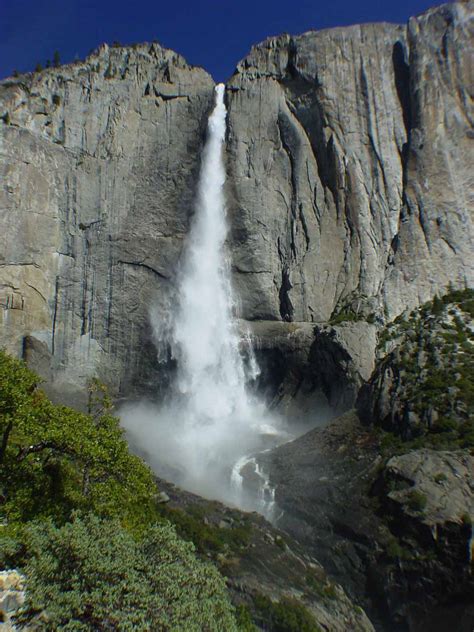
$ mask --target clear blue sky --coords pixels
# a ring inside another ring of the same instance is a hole
[[[438,3],[425,0],[206,0],[196,1],[180,0],[0,0],[0,78],[10,75],[15,68],[21,71],[32,70],[37,62],[44,63],[58,49],[63,62],[85,57],[89,51],[103,42],[119,41],[124,44],[157,39],[162,44],[179,52],[192,64],[204,66],[220,82],[231,76],[236,63],[247,53],[251,46],[271,35],[283,33],[297,34],[308,30],[358,23],[380,21],[404,23],[409,16],[417,14]]]

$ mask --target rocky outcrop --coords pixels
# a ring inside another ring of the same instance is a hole
[[[472,604],[473,578],[472,522],[474,507],[474,488],[472,477],[474,458],[467,450],[449,451],[418,450],[390,458],[382,457],[379,437],[361,425],[354,413],[350,412],[331,422],[324,430],[315,430],[258,458],[276,489],[277,525],[293,536],[318,558],[333,579],[343,585],[351,598],[363,604],[377,629],[393,632],[443,632],[449,629],[470,632],[474,623]]]
[[[386,327],[379,337],[378,362],[370,379],[361,389],[357,403],[360,416],[364,422],[380,426],[405,440],[415,440],[423,437],[423,441],[438,447],[474,447],[474,322],[474,290],[452,292],[400,317]]]
[[[449,452],[424,449],[391,458],[387,463],[377,486],[382,485],[377,491],[382,503],[382,512],[394,538],[389,544],[389,553],[401,561],[391,569],[389,593],[389,606],[397,620],[407,620],[411,629],[442,630],[451,627],[468,631],[474,624],[474,610],[472,606],[472,596],[474,592],[473,533],[472,523],[474,519],[474,486],[472,475],[474,468],[474,457],[466,451]]]
[[[374,358],[376,343],[376,326],[362,321],[322,326],[310,323],[275,321],[254,321],[241,323],[242,330],[249,334],[261,371],[257,390],[265,395],[271,408],[275,408],[288,418],[311,421],[312,425],[326,421],[333,416],[335,411],[342,412],[352,407],[359,387],[368,380],[374,368]]]
[[[25,599],[24,586],[24,577],[17,570],[8,570],[4,571],[0,571],[0,627],[3,632],[12,632],[18,629],[15,625],[12,619],[15,614],[23,604]]]
[[[345,314],[377,326],[438,293],[450,281],[457,285],[474,282],[472,264],[472,105],[470,96],[469,47],[472,36],[473,2],[444,5],[410,20],[408,27],[380,23],[272,38],[253,48],[227,84],[228,128],[227,145],[230,240],[234,283],[243,320],[324,324]],[[180,56],[153,43],[128,48],[103,46],[83,62],[0,81],[0,166],[2,181],[0,228],[2,329],[1,344],[19,355],[23,352],[42,366],[64,399],[68,389],[79,390],[90,375],[96,375],[126,397],[166,379],[158,376],[149,313],[151,306],[162,319],[174,287],[175,271],[189,223],[202,139],[213,92],[213,79],[203,70],[189,66]],[[346,361],[325,333],[308,339],[307,355],[316,337],[323,340],[332,367]],[[357,375],[336,399],[352,403],[359,384]],[[358,350],[349,345],[347,362],[358,364]]]

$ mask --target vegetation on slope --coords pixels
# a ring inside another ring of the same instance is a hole
[[[27,600],[20,614],[20,621],[34,620],[39,629],[113,630],[233,630],[237,628],[224,580],[215,567],[198,559],[193,545],[180,539],[171,525],[160,516],[155,499],[156,488],[151,471],[138,457],[130,454],[117,419],[111,415],[111,403],[97,381],[91,385],[89,415],[52,404],[38,386],[41,380],[20,361],[0,352],[0,443],[1,504],[0,561],[3,566],[17,565],[27,576]]]
[[[96,380],[90,384],[88,414],[53,404],[39,388],[40,379],[21,362],[0,351],[0,569],[18,567],[27,577],[26,603],[18,615],[18,622],[46,630],[164,630],[251,631],[262,629],[272,632],[317,631],[318,627],[310,611],[295,597],[273,601],[257,591],[247,605],[241,603],[234,612],[224,579],[215,566],[226,576],[236,557],[250,547],[253,528],[250,519],[237,512],[226,529],[209,519],[218,503],[191,504],[186,511],[158,503],[157,490],[152,472],[140,459],[130,453],[105,389]]]
[[[474,289],[453,290],[413,311],[407,316],[400,316],[383,331],[379,340],[379,352],[382,358],[361,400],[362,417],[383,428],[382,446],[390,453],[423,447],[438,449],[474,448]]]
[[[24,569],[28,578],[26,607],[19,618],[20,623],[40,622],[40,629],[55,630],[188,630],[192,632],[230,630],[237,630],[223,579],[212,564],[201,562],[196,556],[192,544],[182,541],[169,523],[153,525],[142,538],[136,539],[115,520],[103,519],[90,514],[83,517],[74,516],[72,521],[58,528],[50,521],[30,525],[27,529],[25,543],[28,557]]]

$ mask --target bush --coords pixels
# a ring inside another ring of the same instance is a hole
[[[409,508],[413,511],[418,512],[423,512],[426,507],[427,499],[426,495],[416,490],[412,490],[408,495],[407,504]]]
[[[349,309],[344,309],[335,315],[332,315],[329,321],[329,325],[335,325],[339,324],[343,322],[352,322],[361,320],[362,317],[360,317],[354,312]]]
[[[290,597],[283,597],[279,602],[274,602],[266,596],[258,594],[254,598],[254,605],[257,612],[256,620],[260,624],[264,626],[263,629],[273,632],[322,632],[309,610],[297,599]]]
[[[436,295],[435,296],[432,302],[431,310],[434,315],[439,315],[443,313],[444,309],[444,304],[442,300]]]
[[[102,519],[92,515],[80,516],[76,514],[72,522],[58,528],[51,522],[32,524],[26,529],[26,546],[29,559],[24,569],[27,579],[27,598],[18,618],[20,624],[27,624],[39,614],[44,613],[35,622],[35,629],[54,630],[114,630],[121,631],[176,630],[220,632],[237,630],[232,607],[227,596],[224,580],[213,566],[197,560],[192,544],[181,541],[170,524],[154,525],[139,542],[120,526],[118,521]]]
[[[251,613],[248,607],[243,604],[241,604],[236,607],[236,618],[239,632],[258,632],[258,628],[253,624]]]

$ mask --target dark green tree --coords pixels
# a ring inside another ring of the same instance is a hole
[[[439,315],[443,312],[444,308],[444,304],[442,300],[437,296],[439,295],[435,295],[432,302],[432,310],[431,310],[434,315]]]
[[[21,522],[40,516],[53,516],[57,519],[66,519],[72,508],[91,510],[103,515],[119,516],[131,526],[149,522],[154,516],[154,497],[156,490],[151,471],[138,457],[130,453],[117,418],[112,415],[110,399],[98,382],[91,384],[90,414],[82,413],[67,407],[54,405],[39,388],[40,379],[26,367],[24,363],[0,352],[0,463],[5,499],[3,508],[10,522]]]

